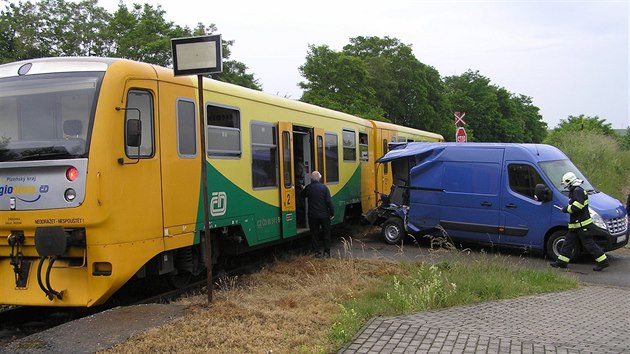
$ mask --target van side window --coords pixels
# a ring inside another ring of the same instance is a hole
[[[277,149],[277,142],[276,127],[272,124],[261,122],[251,122],[251,143],[252,165],[252,180],[254,188],[275,187],[278,185],[277,158],[278,154]]]
[[[235,109],[210,105],[206,105],[207,129],[207,134],[206,138],[207,144],[207,152],[208,156],[241,156],[241,150],[240,112]]]
[[[545,184],[539,173],[530,165],[522,164],[508,164],[508,176],[510,189],[516,193],[520,194],[534,200],[535,188],[536,184]]]
[[[128,94],[126,110],[125,111],[125,127],[127,127],[127,121],[131,119],[140,119],[141,125],[141,139],[139,147],[131,146],[126,142],[125,150],[128,157],[137,157],[145,158],[153,156],[154,152],[154,138],[153,115],[153,98],[150,92],[140,90],[130,90]]]
[[[196,141],[197,143],[195,104],[193,101],[179,99],[177,102],[177,137],[178,153],[181,158],[194,158],[197,154],[197,148]]]
[[[326,165],[325,182],[328,183],[335,182],[339,182],[339,170],[338,147],[338,138],[336,134],[332,133],[325,133],[325,153]]]

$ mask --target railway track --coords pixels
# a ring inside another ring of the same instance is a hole
[[[3,347],[12,342],[68,322],[92,315],[115,307],[154,303],[167,303],[185,294],[203,291],[207,284],[204,272],[204,276],[193,278],[188,285],[179,289],[172,289],[165,278],[139,279],[130,282],[118,291],[106,304],[90,308],[29,307],[22,307],[18,306],[0,308],[0,354]],[[272,252],[265,250],[254,252],[246,257],[241,257],[228,269],[216,269],[216,273],[213,277],[213,284],[217,283],[220,277],[235,276],[254,273],[263,267],[285,257],[299,253],[304,253],[308,246],[308,242],[297,241],[292,244],[278,247]]]

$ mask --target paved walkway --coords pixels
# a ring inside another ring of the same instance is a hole
[[[354,353],[630,353],[630,289],[592,285],[573,290],[542,295],[522,297],[510,300],[502,300],[473,305],[431,311],[403,316],[374,318],[368,322],[348,345],[338,352],[343,354]]]

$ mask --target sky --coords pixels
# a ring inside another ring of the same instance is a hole
[[[630,0],[425,0],[320,0],[316,1],[284,0],[238,0],[222,1],[192,0],[162,1],[122,0],[130,8],[132,3],[160,4],[165,13],[165,18],[181,26],[195,27],[197,23],[214,24],[224,40],[234,40],[231,58],[247,65],[267,93],[299,99],[302,93],[297,83],[304,80],[298,69],[305,61],[309,45],[326,45],[339,52],[353,37],[364,36],[393,37],[410,46],[418,60],[437,69],[441,76],[460,75],[471,69],[490,79],[491,83],[515,94],[530,96],[550,129],[571,115],[597,116],[619,130],[630,126],[629,20]],[[116,10],[119,0],[99,0],[98,4],[112,13]],[[466,115],[466,121],[477,118]]]

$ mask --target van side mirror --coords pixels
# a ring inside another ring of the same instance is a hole
[[[132,147],[139,147],[141,143],[142,123],[140,119],[128,119],[126,123],[126,145]]]
[[[537,184],[535,187],[535,196],[538,201],[543,202],[547,202],[552,200],[552,194],[550,190],[546,185],[542,184]]]

